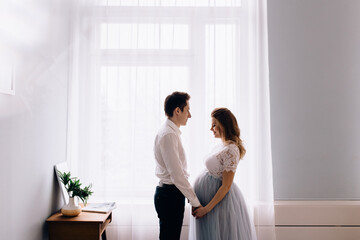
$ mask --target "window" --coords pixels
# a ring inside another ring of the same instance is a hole
[[[97,139],[94,145],[97,150],[90,148],[88,155],[91,159],[95,155],[93,164],[99,177],[94,186],[99,196],[112,196],[112,200],[119,202],[128,201],[152,201],[154,187],[158,181],[154,175],[155,163],[153,156],[153,141],[159,127],[164,121],[163,102],[166,96],[174,91],[187,91],[192,97],[190,103],[193,118],[186,128],[181,128],[183,143],[188,157],[199,159],[191,169],[198,172],[203,166],[202,159],[207,150],[190,148],[201,140],[207,147],[213,138],[209,135],[211,110],[216,106],[232,107],[239,97],[236,92],[241,74],[239,37],[241,33],[240,19],[241,15],[241,1],[122,1],[102,1],[98,8],[101,21],[95,26],[94,42],[90,56],[95,65],[94,71],[97,78],[95,92],[96,100],[90,99],[89,103],[95,111],[97,126],[95,130]],[[85,157],[81,164],[89,164],[90,160]],[[86,175],[90,175],[95,170],[90,170]]]

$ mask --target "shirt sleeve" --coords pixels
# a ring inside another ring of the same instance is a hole
[[[179,156],[178,147],[179,141],[178,137],[174,134],[168,134],[163,136],[159,143],[162,156],[168,172],[169,172],[171,180],[174,184],[183,194],[189,201],[192,206],[197,207],[201,205],[194,191],[185,174],[181,160]]]

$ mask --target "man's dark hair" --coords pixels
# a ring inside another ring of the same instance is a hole
[[[173,116],[173,112],[178,106],[182,112],[184,108],[187,104],[186,100],[187,102],[190,98],[190,96],[188,93],[182,92],[176,92],[178,91],[174,92],[170,95],[167,96],[164,103],[164,107],[165,113],[168,117],[172,117]]]

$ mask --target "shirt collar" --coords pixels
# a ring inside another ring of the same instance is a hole
[[[181,132],[179,128],[175,123],[168,119],[167,118],[166,123],[170,128],[171,128],[179,135],[181,135]]]

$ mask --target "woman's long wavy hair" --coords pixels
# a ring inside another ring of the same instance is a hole
[[[227,144],[228,143],[233,143],[237,145],[239,149],[240,153],[240,158],[241,160],[244,156],[246,152],[245,148],[244,148],[242,140],[240,138],[240,129],[239,129],[237,121],[235,117],[229,109],[225,108],[217,108],[212,111],[211,116],[212,117],[216,119],[220,124],[221,126],[222,136]]]

